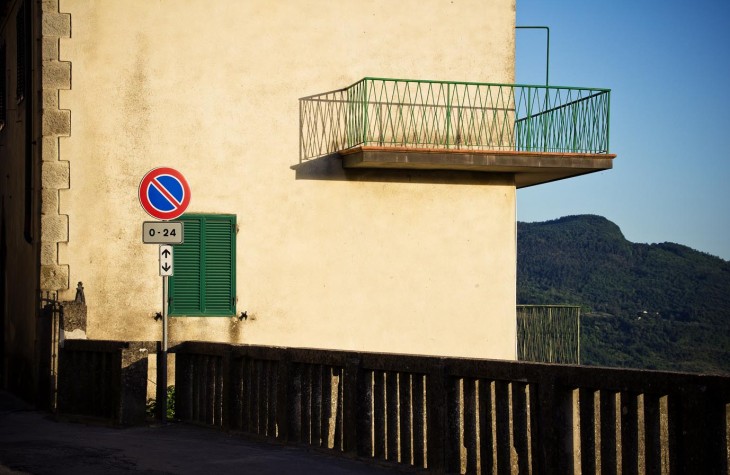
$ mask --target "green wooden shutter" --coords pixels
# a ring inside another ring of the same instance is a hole
[[[184,243],[174,247],[174,275],[170,279],[170,301],[169,314],[175,316],[229,316],[235,314],[235,215],[184,215],[181,219],[184,224]]]

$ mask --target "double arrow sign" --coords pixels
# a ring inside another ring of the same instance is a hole
[[[160,276],[173,276],[173,246],[169,245],[159,245],[159,257],[160,269],[159,267]]]

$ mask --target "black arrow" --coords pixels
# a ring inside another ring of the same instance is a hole
[[[162,254],[163,257],[168,257],[170,255],[170,251],[168,249],[164,249],[161,254]]]
[[[162,266],[162,270],[167,271],[172,267],[166,264]]]

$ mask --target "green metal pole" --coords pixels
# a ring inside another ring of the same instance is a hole
[[[527,151],[532,151],[532,144],[531,140],[532,136],[532,124],[531,101],[531,92],[532,88],[528,86],[528,98],[526,110],[527,115],[526,118],[527,137],[526,148]]]
[[[368,116],[367,109],[367,80],[365,80],[363,87],[363,129],[362,144],[367,145],[366,140],[367,142],[367,114]]]
[[[581,364],[580,355],[580,307],[578,307],[577,312],[577,364],[579,365]]]
[[[450,122],[451,118],[450,95],[450,84],[447,84],[446,110],[446,145],[447,150],[449,148],[450,138]]]
[[[573,140],[572,151],[575,152],[577,151],[578,143],[578,130],[577,123],[578,119],[577,114],[577,108],[574,104],[571,108],[572,110],[572,128]]]
[[[610,95],[610,91],[606,93],[607,95],[607,99],[606,120],[606,153],[608,153],[610,149]]]
[[[158,387],[156,394],[157,398],[158,414],[160,421],[163,425],[167,423],[167,402],[168,370],[167,366],[168,360],[168,291],[168,276],[163,276],[162,305],[162,336],[161,349],[157,363],[160,369],[158,372],[159,378],[157,382]]]
[[[542,116],[543,126],[542,130],[543,134],[542,138],[543,146],[543,152],[548,152],[548,134],[550,123],[551,116],[552,114],[548,112]],[[545,95],[544,110],[549,112],[550,108],[550,103],[549,99],[550,91],[546,86],[545,91]]]

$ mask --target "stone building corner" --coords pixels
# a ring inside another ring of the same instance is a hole
[[[41,211],[40,288],[44,291],[68,290],[69,286],[69,267],[59,262],[59,243],[68,242],[69,217],[60,213],[60,191],[70,187],[70,163],[61,159],[59,152],[59,137],[70,137],[71,127],[70,111],[59,109],[59,91],[71,89],[71,63],[59,60],[59,46],[61,38],[69,38],[71,34],[71,15],[59,12],[58,0],[44,0],[41,5],[41,55],[40,80],[42,95],[41,126]]]

